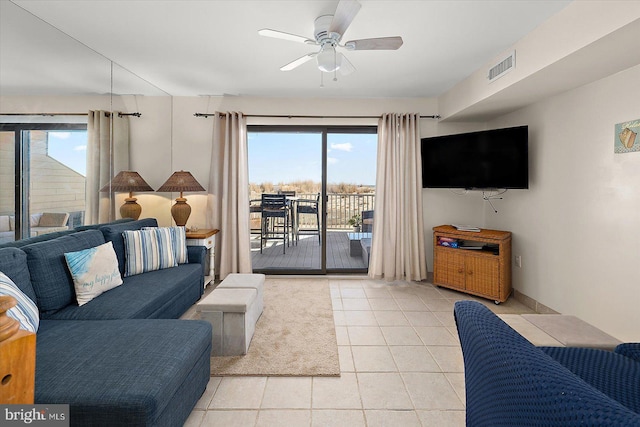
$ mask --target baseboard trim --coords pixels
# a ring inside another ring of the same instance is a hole
[[[540,314],[562,314],[548,307],[534,299],[519,291],[514,289],[512,297],[517,301],[521,303],[531,309]]]

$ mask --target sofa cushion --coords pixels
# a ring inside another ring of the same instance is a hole
[[[30,244],[53,239],[61,236],[70,234],[76,232],[73,230],[66,230],[55,231],[50,233],[40,234],[34,237],[27,238],[16,241],[13,241],[1,244],[0,247],[14,247],[19,248]]]
[[[174,254],[171,232],[166,228],[148,228],[141,230],[125,230],[123,234],[125,245],[125,277],[152,271],[169,268],[177,266]]]
[[[39,314],[38,309],[34,302],[20,290],[12,280],[0,271],[0,296],[12,296],[18,303],[5,312],[10,317],[18,321],[21,329],[34,333],[37,332],[39,321]]]
[[[135,319],[154,318],[178,318],[199,299],[203,288],[203,279],[202,266],[198,264],[186,264],[175,267],[146,273],[125,278],[123,284],[103,294],[82,306],[70,305],[52,314],[49,318],[59,320]]]
[[[123,283],[118,267],[117,259],[111,242],[107,242],[99,246],[74,252],[69,252],[64,254],[69,269],[73,279],[74,286],[77,302],[80,307],[105,292]]]
[[[37,227],[43,214],[41,213],[30,214],[30,227]]]
[[[26,295],[33,301],[37,303],[36,294],[31,283],[30,275],[27,263],[27,256],[25,252],[16,248],[9,247],[7,248],[0,248],[0,268],[18,287]]]
[[[123,218],[121,219],[106,223],[92,224],[83,225],[75,227],[74,230],[79,231],[83,231],[95,229],[99,229],[104,226],[107,225],[114,225],[126,222],[128,222],[135,221],[131,218]]]
[[[64,321],[43,321],[37,335],[36,352],[35,404],[65,403],[70,405],[70,415],[73,425],[114,426],[172,426],[183,425],[198,399],[203,394],[210,377],[211,326],[206,322],[185,320],[156,320]]]
[[[11,230],[9,222],[9,216],[7,215],[0,215],[0,232],[12,231]]]
[[[540,347],[540,349],[592,386],[635,412],[640,413],[640,364],[622,355],[601,349],[566,347]]]
[[[90,230],[62,236],[55,239],[27,245],[21,248],[27,255],[27,260],[32,284],[36,294],[37,302],[42,318],[47,318],[50,314],[71,304],[76,304],[74,287],[71,275],[67,267],[63,253],[76,251],[96,246],[105,243],[102,233],[96,230]]]
[[[145,219],[114,224],[110,224],[100,227],[100,231],[103,233],[105,241],[110,241],[113,243],[114,249],[118,258],[119,268],[122,275],[125,273],[125,248],[124,239],[122,233],[126,230],[139,230],[143,227],[157,227],[157,220],[154,218],[147,218]]]

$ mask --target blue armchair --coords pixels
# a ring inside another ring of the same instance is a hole
[[[467,426],[636,426],[640,425],[640,392],[640,363],[620,354],[599,350],[580,348],[538,348],[521,336],[483,305],[473,301],[460,301],[455,303],[454,314],[464,357],[466,396],[466,418]]]

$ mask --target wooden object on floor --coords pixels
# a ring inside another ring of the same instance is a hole
[[[512,291],[511,276],[511,233],[506,231],[483,229],[479,232],[467,231],[461,231],[449,225],[433,227],[434,261],[434,285],[446,287],[493,300],[497,303],[506,301]],[[438,238],[447,238],[481,245],[491,245],[497,249],[497,254],[491,251],[446,247],[438,244]]]
[[[19,329],[19,323],[14,319],[7,316],[6,311],[17,304],[16,300],[9,296],[1,296],[0,301],[0,404],[34,404],[35,368],[36,334]]]
[[[207,250],[209,254],[208,261],[209,262],[208,269],[208,274],[205,276],[204,283],[205,288],[210,283],[215,280],[215,235],[220,231],[217,229],[199,229],[195,231],[186,231],[187,246],[204,246]]]

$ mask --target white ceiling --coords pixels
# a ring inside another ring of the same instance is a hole
[[[0,81],[3,93],[48,92],[63,93],[65,85],[73,86],[72,92],[102,93],[110,89],[92,87],[92,82],[78,82],[98,73],[77,73],[86,59],[89,63],[104,61],[104,56],[169,94],[179,96],[222,95],[297,97],[432,97],[442,94],[521,38],[568,4],[569,0],[497,0],[447,1],[361,0],[362,7],[342,40],[401,35],[405,43],[398,51],[358,51],[345,53],[357,71],[334,82],[329,74],[324,75],[324,88],[320,88],[320,74],[313,60],[292,71],[282,73],[281,66],[317,48],[313,46],[259,36],[257,30],[269,28],[313,38],[313,21],[317,16],[334,13],[338,0],[289,0],[285,1],[227,0],[176,1],[162,0],[127,1],[83,0],[13,0],[10,8],[3,4]],[[36,21],[32,14],[82,43],[61,43],[51,28],[45,28],[40,36],[32,24]],[[38,49],[47,60],[48,67],[28,66],[17,58],[37,60]],[[70,54],[75,60],[57,64],[56,58],[68,58]],[[64,54],[65,49],[85,52]],[[46,87],[49,81],[55,84],[55,89]],[[37,74],[47,72],[47,78]]]

